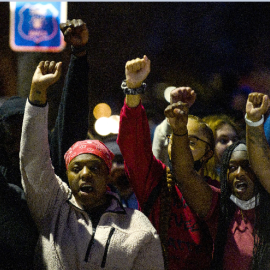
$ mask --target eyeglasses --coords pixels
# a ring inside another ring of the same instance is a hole
[[[188,136],[189,142],[189,146],[192,148],[196,148],[198,141],[201,141],[207,144],[210,148],[211,150],[211,146],[210,143],[197,137],[198,136],[190,135],[192,136]]]
[[[196,148],[197,147],[198,141],[201,141],[207,144],[210,148],[211,150],[211,146],[210,143],[194,135],[189,135],[191,136],[188,136],[189,141],[189,145],[192,150]],[[171,135],[166,135],[168,142],[169,145],[171,139]]]

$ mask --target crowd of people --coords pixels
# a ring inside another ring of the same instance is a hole
[[[269,139],[270,121],[264,118],[270,106],[269,96],[255,92],[249,94],[246,103],[245,116],[246,130],[241,129],[233,119],[225,114],[211,115],[202,118],[188,113],[196,101],[196,91],[186,86],[177,87],[170,92],[170,103],[164,110],[164,119],[156,128],[152,142],[147,114],[141,99],[146,88],[145,81],[151,70],[151,62],[146,55],[126,62],[125,69],[125,79],[119,88],[125,95],[120,115],[119,135],[112,141],[103,141],[88,137],[89,102],[88,97],[88,62],[87,45],[89,37],[87,25],[82,20],[73,19],[59,25],[65,40],[71,48],[71,56],[54,130],[48,130],[48,109],[47,95],[50,86],[56,83],[61,75],[62,63],[48,60],[39,62],[33,76],[28,98],[10,97],[0,108],[0,203],[0,269],[6,270],[59,269],[121,269],[218,270],[222,269],[259,270],[270,269],[270,154]]]

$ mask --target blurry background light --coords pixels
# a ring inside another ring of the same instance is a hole
[[[174,86],[171,86],[167,87],[164,91],[164,96],[167,102],[170,102],[170,92],[177,87]]]
[[[94,114],[95,119],[98,119],[102,117],[110,117],[111,115],[111,109],[109,105],[105,103],[100,103],[96,105],[93,111],[93,116]]]
[[[116,134],[118,134],[119,130],[119,128],[120,116],[118,115],[113,115],[109,117],[111,124],[111,133]]]
[[[110,129],[110,119],[106,117],[100,117],[95,123],[94,128],[95,126],[95,130],[99,135],[103,136],[106,136],[110,134],[111,130]]]
[[[118,134],[119,128],[120,115],[113,115],[109,117],[100,117],[95,123],[95,130],[98,134],[102,136],[106,136],[110,134],[110,133],[114,134]]]

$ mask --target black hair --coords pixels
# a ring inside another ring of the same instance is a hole
[[[227,180],[227,171],[231,156],[235,148],[240,144],[246,144],[244,140],[240,140],[231,145],[225,150],[222,158],[222,162],[220,176],[221,187],[220,202],[219,217],[217,233],[214,246],[214,252],[211,267],[212,270],[218,270],[223,269],[223,259],[228,232],[232,219],[237,208],[235,204],[230,199],[231,192]],[[257,179],[255,182],[255,194],[259,194],[259,199],[260,203],[258,205],[258,198],[256,195],[255,221],[253,234],[254,236],[254,241],[253,256],[252,269],[257,270],[269,269],[266,264],[269,263],[270,245],[270,217],[269,213],[270,205],[270,196]]]

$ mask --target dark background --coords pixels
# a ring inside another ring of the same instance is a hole
[[[146,54],[151,61],[151,72],[147,79],[148,89],[143,101],[150,119],[157,125],[163,118],[163,110],[167,105],[162,96],[162,91],[169,85],[179,86],[186,85],[193,87],[198,95],[197,101],[192,113],[202,116],[214,113],[225,112],[241,119],[241,109],[232,108],[232,101],[235,94],[247,89],[251,91],[270,92],[270,3],[264,2],[92,2],[68,2],[68,19],[81,19],[87,23],[90,35],[89,45],[90,83],[89,89],[90,101],[90,131],[94,122],[92,115],[92,109],[100,102],[107,102],[111,107],[114,114],[119,114],[124,98],[120,85],[124,77],[124,68],[126,61]],[[20,82],[18,82],[18,72],[23,72],[18,66],[21,56],[26,54],[30,58],[37,59],[37,53],[19,53],[11,51],[9,47],[9,2],[0,2],[0,9],[1,20],[0,29],[1,36],[0,49],[0,98],[20,93]],[[63,52],[52,54],[38,54],[43,59],[62,61],[64,66],[63,75],[60,82],[54,86],[49,96],[51,103],[51,123],[55,119],[65,73],[68,66],[70,50],[66,48]],[[26,68],[35,70],[37,64],[35,60]],[[31,85],[31,76],[25,76],[26,83]]]

